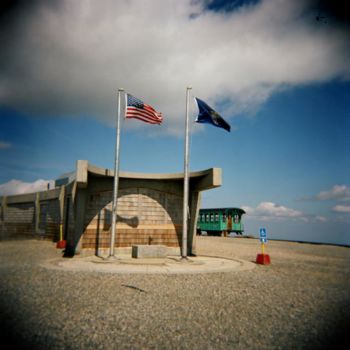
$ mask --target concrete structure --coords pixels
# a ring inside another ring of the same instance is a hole
[[[111,216],[113,192],[113,181],[114,175],[112,170],[97,167],[90,164],[85,160],[78,160],[76,171],[56,181],[56,189],[30,194],[4,197],[0,197],[0,237],[11,237],[21,234],[37,235],[55,240],[59,239],[59,228],[62,223],[64,236],[67,241],[66,254],[73,255],[82,252],[90,252],[97,255],[105,254],[109,250],[111,229]],[[120,172],[117,213],[117,227],[115,247],[122,248],[147,244],[164,245],[180,252],[182,228],[183,173],[175,174],[153,174]],[[200,204],[201,191],[221,186],[221,169],[213,168],[207,170],[190,173],[188,241],[188,254],[195,254],[195,238],[197,217]]]
[[[164,245],[133,245],[132,248],[132,258],[142,258],[140,259],[147,258],[165,258],[167,255],[168,251],[166,246]]]

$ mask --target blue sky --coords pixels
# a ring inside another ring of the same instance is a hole
[[[231,133],[209,125],[191,124],[190,161],[191,171],[220,166],[223,172],[223,186],[203,193],[202,207],[240,206],[246,209],[245,224],[247,233],[258,235],[259,227],[266,227],[270,238],[350,244],[350,111],[349,28],[344,19],[323,6],[315,7],[315,1],[278,2],[274,0],[262,1],[169,2],[151,1],[148,8],[136,1],[102,1],[98,7],[92,2],[37,2],[30,9],[19,6],[6,12],[4,59],[0,59],[0,191],[4,194],[37,189],[39,179],[50,180],[74,169],[76,160],[83,159],[102,167],[113,168],[115,139],[116,93],[120,86],[164,113],[163,126],[153,126],[134,120],[123,121],[121,140],[121,169],[126,171],[155,172],[183,172],[183,135],[186,85],[193,85],[192,94],[211,104],[232,126]],[[134,13],[136,9],[142,14],[136,24]],[[327,19],[321,23],[314,19],[321,14]],[[196,109],[192,103],[191,116],[194,121]],[[158,21],[144,27],[155,15]]]

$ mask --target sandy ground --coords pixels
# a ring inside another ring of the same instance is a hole
[[[272,241],[268,243],[266,251],[271,257],[271,265],[265,266],[257,265],[252,269],[213,273],[181,274],[133,274],[93,271],[72,271],[45,268],[45,263],[62,257],[62,252],[51,242],[34,240],[0,241],[0,326],[3,344],[8,340],[11,348],[36,349],[322,349],[338,347],[350,329],[350,248],[333,246]],[[260,247],[258,240],[241,238],[197,237],[197,254],[236,259],[254,262]]]

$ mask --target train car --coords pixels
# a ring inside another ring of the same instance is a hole
[[[213,208],[209,209],[200,209],[198,217],[197,226],[197,234],[201,234],[203,230],[209,235],[223,235],[225,236],[230,233],[233,232],[239,235],[242,235],[244,231],[244,227],[241,221],[242,219],[242,215],[246,213],[243,209],[237,208]]]

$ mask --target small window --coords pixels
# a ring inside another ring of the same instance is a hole
[[[209,222],[209,214],[206,214],[206,222]]]
[[[223,221],[225,224],[226,220],[226,214],[224,212],[223,217]]]
[[[214,215],[212,214],[210,214],[210,222],[213,222],[214,220]]]
[[[219,222],[219,214],[217,213],[215,213],[215,222]]]

